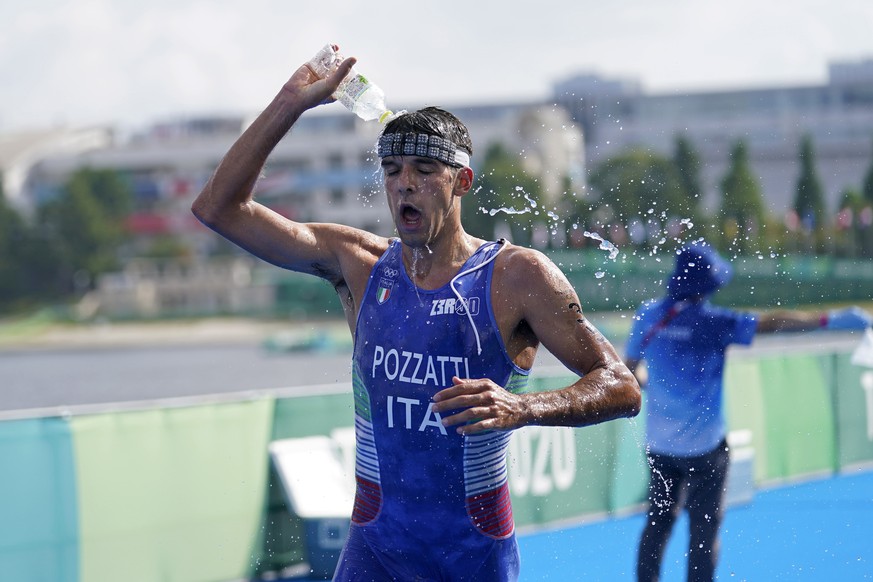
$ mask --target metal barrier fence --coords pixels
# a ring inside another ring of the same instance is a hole
[[[331,439],[350,479],[353,413],[349,386],[331,385],[253,395],[247,392],[213,401],[165,401],[110,411],[74,408],[66,416],[6,415],[0,424],[0,569],[5,579],[56,582],[236,580],[289,570],[306,558],[306,521],[290,513],[268,453],[270,442],[322,435]],[[873,370],[851,365],[849,345],[844,349],[729,357],[726,375],[726,407],[730,429],[744,431],[754,454],[754,479],[757,484],[776,482],[873,461]],[[642,442],[643,416],[581,429],[529,427],[514,434],[510,450],[510,483],[518,528],[535,528],[633,510],[643,501],[647,476]],[[569,381],[562,368],[535,372],[531,387],[547,391]]]
[[[729,306],[756,308],[799,307],[818,304],[873,301],[873,261],[794,256],[769,256],[761,255],[732,258],[735,274],[733,280],[716,294],[713,302]],[[665,278],[672,272],[674,257],[671,253],[627,255],[622,253],[613,261],[602,251],[551,251],[548,255],[565,273],[579,295],[585,311],[632,311],[644,300],[663,295]],[[332,287],[323,281],[304,275],[273,270],[270,277],[276,288],[275,309],[278,314],[289,317],[341,316],[341,309]]]

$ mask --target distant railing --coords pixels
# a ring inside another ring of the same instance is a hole
[[[753,308],[787,308],[846,302],[873,302],[873,260],[852,260],[823,257],[762,256],[734,257],[731,262],[735,271],[734,279],[714,296],[714,303],[730,306]],[[546,254],[562,269],[577,292],[586,311],[633,311],[642,301],[664,294],[664,281],[672,271],[675,256],[665,251],[651,256],[646,252],[639,255],[622,253],[614,260],[609,260],[606,252],[588,249],[576,251],[551,251]],[[298,317],[340,316],[342,312],[333,288],[327,283],[306,275],[274,270],[268,275],[275,287],[275,312],[281,316]]]
[[[196,317],[224,315],[305,320],[342,318],[343,312],[333,287],[321,279],[272,267],[248,257],[239,257],[197,266],[166,266],[162,269],[131,266],[124,272],[104,276],[98,289],[80,303],[80,316],[101,316],[113,319],[148,319]],[[774,308],[873,300],[873,260],[852,260],[816,256],[738,256],[731,260],[736,273],[733,281],[715,296],[716,303],[738,307]],[[671,253],[625,252],[610,260],[606,252],[590,249],[546,252],[564,272],[577,291],[586,311],[632,311],[644,300],[663,294],[665,278],[671,273],[674,258]]]

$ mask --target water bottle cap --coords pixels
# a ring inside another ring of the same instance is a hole
[[[385,111],[379,118],[379,122],[382,123],[386,123],[395,117],[394,113],[391,111]]]

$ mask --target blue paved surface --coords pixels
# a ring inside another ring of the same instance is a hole
[[[873,470],[756,492],[752,503],[730,508],[724,521],[721,558],[717,572],[719,580],[758,581],[838,581],[873,580]],[[643,514],[550,532],[525,535],[520,538],[522,557],[522,582],[585,580],[633,580],[636,545],[643,525]],[[687,544],[687,520],[684,516],[677,524],[664,560],[662,578],[665,582],[685,580],[685,552]]]
[[[722,552],[717,574],[719,581],[814,581],[837,582],[873,580],[873,469],[755,492],[751,503],[730,507],[724,520],[722,538]],[[643,523],[643,513],[553,531],[524,534],[519,537],[522,557],[521,582],[590,580],[608,582],[633,580],[636,548]],[[665,556],[662,571],[662,582],[684,582],[687,539],[687,520],[684,515],[676,525]]]

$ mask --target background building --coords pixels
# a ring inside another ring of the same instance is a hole
[[[114,170],[124,177],[134,195],[134,209],[126,225],[134,240],[127,249],[119,249],[128,264],[122,271],[101,277],[82,307],[82,314],[154,316],[163,313],[193,313],[196,307],[213,306],[216,312],[265,311],[275,299],[275,281],[258,273],[259,262],[236,262],[230,270],[224,264],[206,269],[202,259],[232,252],[232,246],[196,221],[189,207],[227,151],[251,120],[241,116],[188,119],[156,124],[143,133],[121,140],[107,134],[104,140],[81,141],[78,149],[43,148],[43,155],[20,156],[15,167],[19,185],[13,197],[20,207],[31,209],[59,195],[72,174],[80,169]],[[281,141],[268,160],[255,190],[258,199],[285,216],[302,221],[344,223],[389,237],[394,227],[386,208],[375,146],[381,125],[362,121],[339,106],[305,114],[293,128],[293,137]],[[455,108],[455,112],[466,122],[474,139],[473,169],[478,171],[489,145],[497,142],[519,156],[521,166],[540,181],[545,201],[555,203],[569,183],[582,190],[584,173],[583,136],[560,107],[524,103]],[[141,261],[158,239],[169,239],[190,251],[179,265],[166,265],[167,261]],[[214,282],[230,271],[258,284],[257,293],[240,289],[238,276],[228,279],[227,289],[218,289]]]
[[[783,215],[792,205],[800,171],[799,152],[801,139],[808,134],[813,140],[816,168],[824,187],[827,209],[832,212],[836,210],[843,191],[848,187],[859,189],[873,156],[873,59],[856,62],[840,62],[829,65],[829,83],[818,86],[779,87],[649,95],[634,80],[610,79],[588,74],[575,75],[554,84],[554,97],[582,127],[586,139],[587,163],[589,168],[629,148],[644,148],[667,156],[671,156],[677,134],[689,138],[700,156],[703,209],[711,213],[718,210],[721,180],[727,172],[730,152],[736,141],[745,140],[752,168],[760,182],[768,210],[775,215]]]
[[[0,135],[0,179],[2,179],[2,192],[11,205],[27,215],[31,214],[36,205],[40,203],[43,185],[33,170],[44,161],[56,157],[76,157],[79,153],[101,148],[111,147],[114,140],[113,132],[110,128],[99,127],[95,128],[59,128],[40,130],[23,131]]]
[[[740,140],[747,144],[752,169],[761,185],[767,212],[778,217],[789,213],[800,173],[799,150],[803,137],[812,137],[817,172],[823,184],[828,212],[833,214],[846,187],[859,189],[873,159],[873,60],[832,64],[827,84],[819,86],[757,88],[720,91],[648,95],[636,81],[579,74],[555,84],[552,102],[527,102],[450,107],[468,126],[474,139],[473,169],[479,174],[488,147],[497,142],[519,159],[519,166],[538,180],[546,207],[553,208],[569,192],[595,203],[600,194],[586,189],[586,172],[612,157],[635,147],[671,157],[677,136],[687,136],[701,159],[702,209],[711,215],[720,207],[720,183],[729,168],[731,148]],[[262,311],[300,289],[284,290],[275,273],[265,275],[259,262],[216,263],[214,268],[198,268],[205,258],[234,254],[229,244],[197,222],[189,210],[192,202],[231,145],[252,120],[241,115],[181,119],[158,123],[138,134],[122,138],[108,129],[57,130],[0,137],[0,161],[7,198],[27,213],[58,194],[73,172],[83,168],[116,170],[125,178],[133,191],[135,209],[126,224],[135,241],[123,250],[129,267],[95,282],[96,289],[83,305],[88,313],[157,314],[203,306],[204,292],[215,311],[238,311],[244,306]],[[362,121],[337,105],[306,113],[295,125],[291,139],[283,139],[270,157],[257,186],[257,198],[280,213],[300,221],[340,222],[388,236],[394,229],[386,209],[375,145],[381,125]],[[155,239],[170,238],[190,252],[179,267],[139,260]],[[222,290],[214,284],[231,272],[233,284]],[[534,236],[534,244],[546,245],[550,235]]]
[[[31,206],[58,194],[69,176],[79,168],[113,169],[125,176],[134,191],[136,208],[128,227],[140,236],[177,235],[191,242],[200,254],[208,254],[217,239],[200,226],[190,213],[191,203],[235,139],[251,121],[241,117],[191,119],[159,124],[123,142],[109,141],[71,152],[43,156],[30,162],[20,196]],[[362,121],[342,108],[336,108],[328,112],[312,112],[302,117],[293,128],[293,138],[282,140],[271,155],[256,189],[258,198],[282,214],[301,221],[340,222],[389,236],[394,228],[386,212],[375,145],[381,125]],[[497,141],[521,156],[522,167],[541,180],[546,198],[554,202],[561,193],[566,176],[580,182],[584,176],[584,152],[582,136],[563,109],[528,103],[455,108],[455,112],[466,122],[474,138],[473,166],[475,170],[489,144]]]

